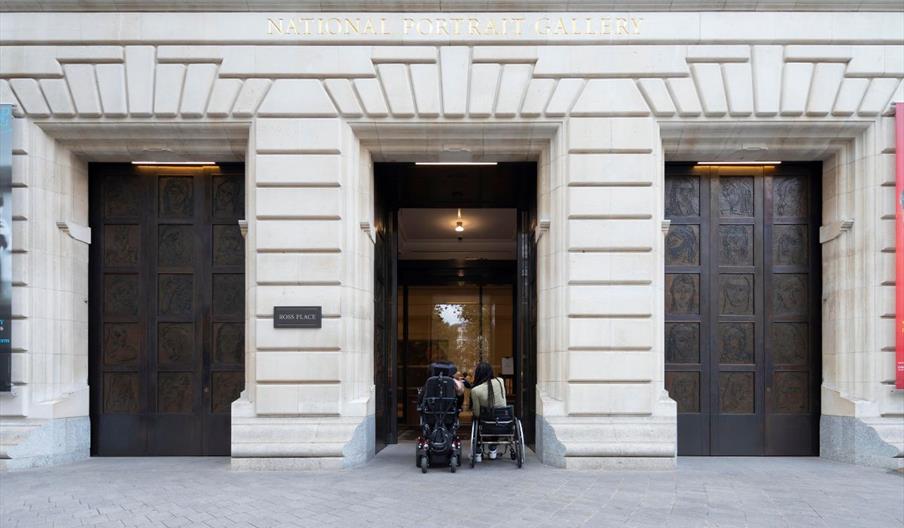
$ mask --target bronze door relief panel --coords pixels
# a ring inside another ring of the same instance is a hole
[[[92,453],[98,455],[229,455],[229,408],[244,386],[244,244],[237,222],[244,217],[244,175],[240,164],[205,168],[92,164],[90,170],[91,226],[101,236],[91,247],[90,359],[92,436]]]
[[[666,388],[678,405],[679,455],[809,455],[817,453],[819,365],[819,307],[818,186],[820,174],[819,164],[784,164],[774,167],[752,166],[699,166],[675,163],[666,165],[665,212],[671,223],[665,242],[665,330]]]

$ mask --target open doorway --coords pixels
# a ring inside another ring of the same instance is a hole
[[[376,240],[375,263],[374,371],[376,392],[376,449],[414,435],[419,421],[416,408],[417,389],[423,385],[431,361],[450,360],[464,373],[471,374],[478,361],[490,362],[496,375],[505,379],[507,399],[523,422],[528,443],[533,443],[536,375],[536,279],[535,275],[536,163],[505,163],[482,165],[421,165],[410,163],[376,163],[375,168],[375,196]],[[469,399],[466,394],[462,425],[470,427]]]

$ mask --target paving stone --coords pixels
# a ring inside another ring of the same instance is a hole
[[[620,526],[654,528],[741,527],[904,527],[904,476],[872,468],[843,464],[815,458],[680,458],[676,471],[615,471],[595,472],[567,471],[544,466],[531,456],[522,471],[506,460],[482,463],[474,470],[464,467],[456,474],[433,469],[423,476],[410,462],[411,445],[405,444],[386,448],[369,464],[354,470],[327,472],[231,472],[227,458],[95,458],[75,464],[3,475],[0,490],[0,526],[16,528],[95,526],[175,528],[186,526],[202,528],[409,527],[431,518],[430,527],[521,527]],[[471,498],[475,489],[506,490],[507,515],[500,517],[497,502]]]

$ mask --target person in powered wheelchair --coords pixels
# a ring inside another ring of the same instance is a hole
[[[417,441],[416,456],[416,465],[426,474],[428,467],[448,466],[453,474],[461,463],[461,443],[458,432],[463,389],[462,382],[453,377],[457,370],[454,364],[444,361],[432,363],[428,368],[428,378],[419,394],[418,403],[418,410],[420,417],[420,435]]]
[[[523,431],[520,420],[515,416],[514,407],[506,403],[504,381],[494,376],[492,367],[489,363],[480,362],[475,370],[474,381],[471,385],[471,407],[473,415],[471,438],[470,464],[472,468],[486,456],[491,460],[507,454],[514,460],[519,468],[523,466],[525,449]]]

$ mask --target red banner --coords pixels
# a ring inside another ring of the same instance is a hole
[[[895,366],[895,385],[897,389],[904,390],[904,102],[896,102],[895,106],[896,194],[896,343]]]

